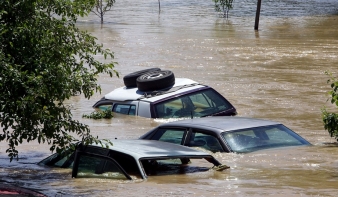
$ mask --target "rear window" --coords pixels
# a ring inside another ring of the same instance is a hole
[[[208,89],[197,92],[192,93],[187,95],[183,95],[174,99],[162,102],[155,105],[155,108],[158,118],[172,118],[189,117],[193,116],[194,117],[200,117],[209,116],[232,108],[232,105],[222,96],[212,89]]]

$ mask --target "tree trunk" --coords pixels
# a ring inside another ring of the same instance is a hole
[[[103,12],[101,10],[101,24],[103,24]]]
[[[158,0],[159,6],[159,15],[160,13],[160,0]]]

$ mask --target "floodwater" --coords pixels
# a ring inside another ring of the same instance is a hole
[[[47,145],[35,143],[24,144],[19,147],[20,161],[9,162],[5,152],[7,143],[2,142],[0,146],[0,184],[9,183],[37,190],[49,196],[226,196],[261,196],[265,195],[284,196],[337,196],[338,174],[338,146],[324,129],[321,119],[321,108],[326,105],[331,110],[338,111],[326,101],[329,87],[326,83],[328,77],[323,73],[329,70],[337,75],[338,57],[338,0],[263,0],[258,32],[254,30],[256,0],[236,0],[227,20],[220,18],[214,10],[213,1],[189,0],[162,0],[160,14],[158,8],[158,0],[125,0],[116,2],[112,10],[105,15],[105,22],[101,28],[98,17],[93,14],[79,20],[78,25],[81,29],[88,31],[98,38],[98,42],[115,52],[116,70],[120,72],[120,78],[101,75],[98,80],[102,87],[102,94],[98,93],[88,100],[80,96],[73,97],[67,102],[72,106],[74,118],[89,125],[93,134],[103,138],[134,139],[157,125],[170,120],[155,120],[138,117],[118,116],[110,120],[98,120],[84,119],[81,115],[93,112],[91,105],[105,94],[114,89],[123,85],[122,77],[130,72],[153,67],[172,70],[176,77],[185,77],[213,87],[227,98],[237,109],[240,116],[269,119],[281,122],[298,133],[311,142],[315,146],[292,149],[273,150],[240,155],[236,154],[216,153],[215,157],[232,168],[223,172],[210,171],[171,176],[154,176],[145,181],[139,180],[125,182],[99,179],[72,179],[68,169],[50,169],[33,164],[50,154]],[[104,62],[100,55],[96,57]]]

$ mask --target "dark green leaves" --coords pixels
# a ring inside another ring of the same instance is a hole
[[[233,8],[232,4],[233,2],[233,0],[213,0],[215,3],[215,10],[218,12],[223,12],[223,17],[228,17],[228,14],[229,10]]]
[[[96,77],[101,73],[105,73],[111,76],[115,73],[117,76],[117,71],[113,70],[115,62],[104,64],[94,58],[94,54],[100,54],[104,57],[113,59],[115,55],[111,51],[104,49],[102,45],[96,43],[96,38],[85,32],[81,31],[74,26],[78,16],[86,15],[90,12],[95,4],[95,0],[60,0],[56,1],[44,0],[28,0],[24,1],[14,0],[2,0],[0,4],[0,95],[0,121],[2,129],[0,133],[0,141],[6,141],[9,145],[7,152],[11,159],[17,157],[18,153],[15,147],[24,141],[36,140],[40,143],[46,143],[51,144],[51,150],[60,151],[65,148],[69,148],[73,142],[78,141],[77,137],[81,140],[86,140],[86,143],[95,142],[99,139],[91,136],[88,126],[72,119],[71,111],[63,102],[76,94],[83,93],[86,98],[90,98],[94,92],[100,90]]]
[[[115,0],[96,0],[95,7],[92,11],[95,15],[99,16],[101,20],[101,24],[103,24],[103,18],[106,12],[110,10],[111,10],[112,7],[115,2]]]
[[[83,116],[84,118],[97,119],[111,119],[113,116],[112,108],[110,107],[105,110],[103,111],[95,111],[89,114],[90,115],[84,114]]]
[[[323,119],[324,127],[329,133],[331,137],[334,137],[338,142],[338,114],[336,113],[331,112],[327,112],[326,108],[323,108],[322,111],[322,115]],[[330,97],[329,99],[331,103],[331,104],[335,104],[338,108],[338,78],[333,76],[331,73],[327,72],[324,72],[331,78],[326,82],[329,84],[330,84],[331,89],[328,93]]]

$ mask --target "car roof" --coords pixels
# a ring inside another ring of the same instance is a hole
[[[191,90],[198,88],[205,87],[205,85],[198,85],[199,83],[190,79],[184,78],[177,78],[176,77],[174,86],[171,88],[183,86],[187,85],[188,87],[185,87],[176,91],[171,92],[166,94],[148,98],[142,98],[145,94],[145,92],[138,90],[138,88],[137,87],[133,88],[121,87],[114,90],[104,96],[105,100],[106,99],[117,101],[139,100],[141,99],[146,101],[153,102],[173,95]],[[194,84],[197,84],[193,86],[189,86]]]
[[[267,126],[271,125],[282,124],[281,123],[268,120],[244,117],[232,116],[215,116],[213,117],[205,117],[201,118],[187,119],[176,121],[171,122],[160,125],[160,127],[167,126],[179,126],[206,129],[218,130],[219,132],[228,131],[238,130],[242,129],[258,127],[263,126]]]
[[[127,154],[133,157],[138,160],[144,158],[149,158],[172,157],[180,157],[185,156],[194,157],[198,157],[211,156],[208,153],[196,150],[192,148],[171,143],[161,141],[149,140],[141,140],[137,139],[129,140],[120,140],[110,140],[114,144],[109,146],[108,145],[108,149],[119,152]],[[99,145],[92,145],[95,146],[101,146]]]

